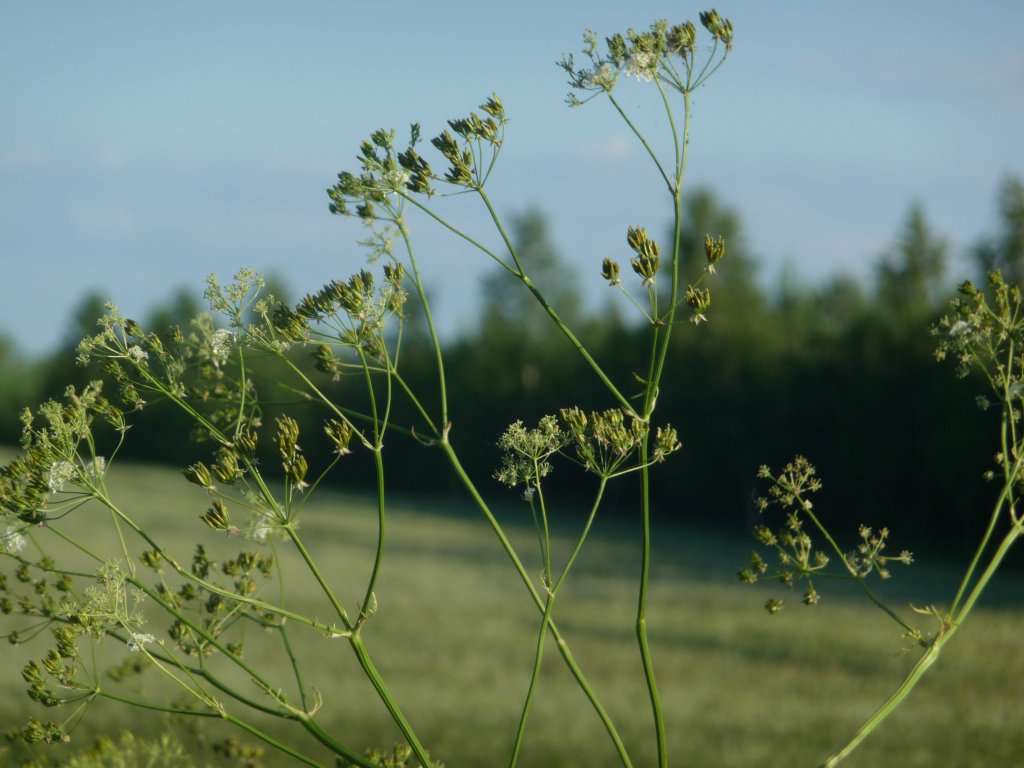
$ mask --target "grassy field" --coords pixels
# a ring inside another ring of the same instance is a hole
[[[893,624],[851,594],[825,595],[821,605],[807,610],[792,593],[782,614],[770,617],[761,607],[769,591],[739,584],[734,575],[749,550],[748,544],[682,528],[657,532],[649,626],[667,723],[673,766],[813,766],[841,743],[896,685],[913,662]],[[368,648],[423,741],[450,768],[506,765],[529,673],[539,617],[484,520],[464,503],[394,499],[392,503],[384,574],[378,591],[379,609],[365,629]],[[908,702],[847,764],[850,768],[882,766],[1014,766],[1024,760],[1024,593],[1021,575],[1007,573]],[[654,764],[653,732],[633,632],[638,545],[633,524],[602,519],[557,604],[556,617],[578,660],[612,715],[638,767]],[[614,766],[618,761],[605,734],[549,642],[538,697],[529,725],[522,766]],[[400,739],[357,667],[347,644],[310,633],[297,639],[306,679],[325,696],[321,720],[357,748],[391,745]],[[351,612],[361,594],[373,551],[375,510],[366,498],[324,493],[304,510],[302,532]],[[196,543],[222,542],[197,520],[207,505],[204,495],[169,469],[136,467],[115,469],[113,486],[120,501],[186,561]],[[178,727],[191,744],[204,744],[223,734],[207,722],[200,731],[139,711],[97,706],[74,735],[76,744],[128,727],[140,735]],[[28,645],[8,648],[0,688],[0,727],[20,725],[30,715],[53,717],[26,698],[19,669],[38,649]],[[957,574],[925,560],[895,578],[889,592],[905,606],[945,601]],[[247,659],[289,685],[284,651],[272,636],[257,632],[247,639]],[[80,509],[72,522],[88,545],[109,548],[111,538],[100,509]],[[535,536],[522,506],[503,508],[500,515],[521,552],[535,551]],[[326,618],[330,612],[307,579],[288,584],[288,602],[297,609]],[[577,522],[567,518],[556,532],[566,547]],[[264,765],[293,765],[268,751]],[[198,764],[224,765],[207,751]],[[296,567],[295,558],[282,551],[286,571]],[[536,558],[527,560],[532,573],[541,571]],[[106,653],[125,655],[109,642]],[[155,621],[147,630],[163,635]]]

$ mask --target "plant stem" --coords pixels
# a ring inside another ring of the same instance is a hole
[[[1003,539],[988,565],[959,611],[948,618],[936,637],[900,685],[858,730],[848,743],[826,760],[819,768],[834,768],[853,752],[904,700],[938,658],[942,649],[949,641],[966,618],[1012,546],[1024,531],[1022,524],[1015,524]]]
[[[539,610],[543,611],[544,604],[531,580],[529,575],[493,513],[464,469],[449,441],[444,437],[439,444],[449,461],[454,471],[477,506],[483,513]],[[632,768],[632,763],[613,722],[576,662],[567,643],[553,619],[549,619],[548,627],[557,644],[560,653],[574,678],[595,711],[612,741],[624,768]]]
[[[432,764],[426,751],[418,739],[411,726],[395,702],[379,672],[373,664],[367,652],[360,633],[356,632],[348,639],[357,657],[361,666],[408,743],[423,768],[431,768]]]
[[[509,764],[510,768],[514,768],[517,762],[525,733],[527,719],[539,678],[543,653],[543,648],[547,633],[550,618],[554,603],[555,596],[553,592],[548,592],[544,607],[540,629],[538,633],[534,662],[529,687],[524,703]]]
[[[658,753],[658,765],[662,768],[666,768],[668,764],[667,747],[663,712],[657,686],[647,632],[646,610],[651,554],[650,517],[650,495],[648,449],[649,433],[645,433],[640,446],[641,468],[641,516],[642,538],[641,567],[637,607],[636,632],[646,684],[653,715]]]

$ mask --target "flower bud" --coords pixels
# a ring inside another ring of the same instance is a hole
[[[305,487],[304,479],[308,469],[308,465],[305,457],[301,454],[297,454],[287,468],[288,475],[293,480],[295,484],[301,487]]]
[[[218,451],[217,459],[212,468],[213,473],[222,483],[231,484],[235,482],[241,474],[236,455],[231,449],[223,448]]]
[[[352,426],[347,422],[342,422],[332,419],[324,426],[324,430],[328,438],[335,445],[335,452],[340,455],[344,455],[351,452],[348,446],[351,439],[354,433]]]
[[[232,526],[226,505],[219,499],[215,499],[211,508],[206,511],[200,519],[213,530],[223,531],[230,530]]]
[[[704,314],[708,309],[710,305],[710,294],[709,290],[689,286],[686,291],[684,297],[688,306],[693,310],[694,314],[691,320],[696,324],[708,320]]]
[[[617,262],[609,258],[604,258],[602,265],[602,277],[606,280],[608,280],[611,286],[622,284],[618,277],[620,268]]]
[[[715,273],[715,265],[725,257],[725,243],[724,239],[721,235],[714,241],[710,235],[706,235],[704,245],[708,266],[707,268],[710,273]]]
[[[211,473],[204,463],[200,461],[183,470],[184,477],[190,482],[204,488],[212,490],[213,489]]]

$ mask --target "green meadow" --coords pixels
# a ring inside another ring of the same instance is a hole
[[[674,766],[814,766],[850,735],[896,685],[915,659],[891,621],[851,592],[820,585],[822,603],[811,609],[776,585],[743,586],[736,578],[750,545],[682,526],[656,530],[651,597],[647,615]],[[369,651],[431,754],[451,767],[506,765],[528,680],[540,617],[484,520],[461,500],[393,498],[390,502],[384,573],[377,593],[378,609],[364,630]],[[1021,574],[1007,572],[905,705],[846,764],[851,768],[881,766],[1015,766],[1024,762],[1024,605]],[[560,595],[554,614],[577,659],[617,724],[637,767],[655,760],[653,732],[633,631],[639,528],[626,519],[603,518]],[[615,766],[618,761],[607,737],[549,639],[542,678],[520,764],[527,766]],[[306,682],[324,695],[319,720],[355,747],[390,746],[400,739],[345,643],[296,629],[295,644]],[[118,500],[186,562],[197,542],[225,556],[252,544],[212,533],[198,519],[208,502],[173,469],[118,466],[111,471],[111,485]],[[303,510],[301,534],[342,598],[352,607],[359,600],[375,545],[376,506],[365,497],[322,491]],[[72,747],[52,749],[54,757],[126,728],[143,735],[174,728],[197,754],[197,765],[227,765],[208,746],[231,732],[214,720],[181,722],[133,709],[96,705],[75,731]],[[898,571],[883,589],[910,616],[909,602],[919,606],[947,601],[958,573],[918,552],[919,562]],[[4,730],[51,715],[26,697],[19,669],[42,647],[30,642],[5,649],[0,718]],[[289,686],[288,659],[276,636],[254,628],[246,638],[246,659]],[[90,547],[115,552],[109,520],[100,508],[85,507],[67,521]],[[521,553],[535,553],[536,537],[525,505],[507,501],[498,514]],[[284,585],[286,604],[308,615],[329,615],[312,582],[301,578]],[[558,510],[555,532],[563,552],[570,548],[582,519],[577,510]],[[160,681],[149,671],[129,684],[129,690],[151,691]],[[285,573],[300,574],[298,560],[282,547],[277,552]],[[769,595],[785,597],[785,609],[773,617],[761,607]],[[127,651],[108,639],[101,650],[110,660],[123,659]],[[0,745],[0,763],[16,765],[21,754]],[[274,578],[262,586],[268,599],[278,599],[281,587]],[[263,766],[293,764],[268,750]],[[146,630],[163,638],[166,627],[152,620]],[[530,572],[541,573],[538,559],[525,557]]]

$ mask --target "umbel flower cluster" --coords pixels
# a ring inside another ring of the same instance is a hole
[[[785,513],[783,524],[776,528],[761,524],[755,530],[755,537],[762,546],[774,551],[778,564],[770,576],[789,587],[802,582],[806,585],[802,600],[805,605],[814,606],[821,600],[813,579],[819,576],[853,579],[862,584],[870,574],[875,573],[882,579],[890,578],[889,563],[896,562],[908,565],[913,561],[912,553],[905,551],[893,556],[884,551],[890,533],[885,527],[877,532],[862,524],[859,529],[859,542],[853,551],[843,552],[816,514],[811,496],[823,487],[814,467],[805,457],[798,456],[776,476],[766,465],[760,468],[758,476],[769,482],[768,496],[757,499],[758,510],[763,514],[775,505]],[[746,583],[754,584],[769,571],[769,563],[756,551],[749,556],[749,565],[739,571],[739,578]],[[783,600],[771,597],[764,606],[773,615],[783,608]],[[827,570],[833,556],[842,566],[836,573]],[[822,542],[816,546],[812,534],[819,536]]]
[[[654,81],[680,92],[689,92],[706,82],[733,47],[733,24],[714,10],[700,13],[700,22],[713,38],[714,46],[700,67],[696,25],[689,21],[671,26],[664,20],[656,22],[645,33],[629,29],[625,35],[617,33],[605,39],[605,50],[600,52],[597,34],[589,30],[584,36],[584,54],[590,66],[578,67],[572,54],[565,56],[559,64],[569,75],[569,81],[574,90],[588,95],[582,100],[573,92],[566,99],[571,106],[579,106],[595,96],[612,91],[622,75],[647,82]]]

